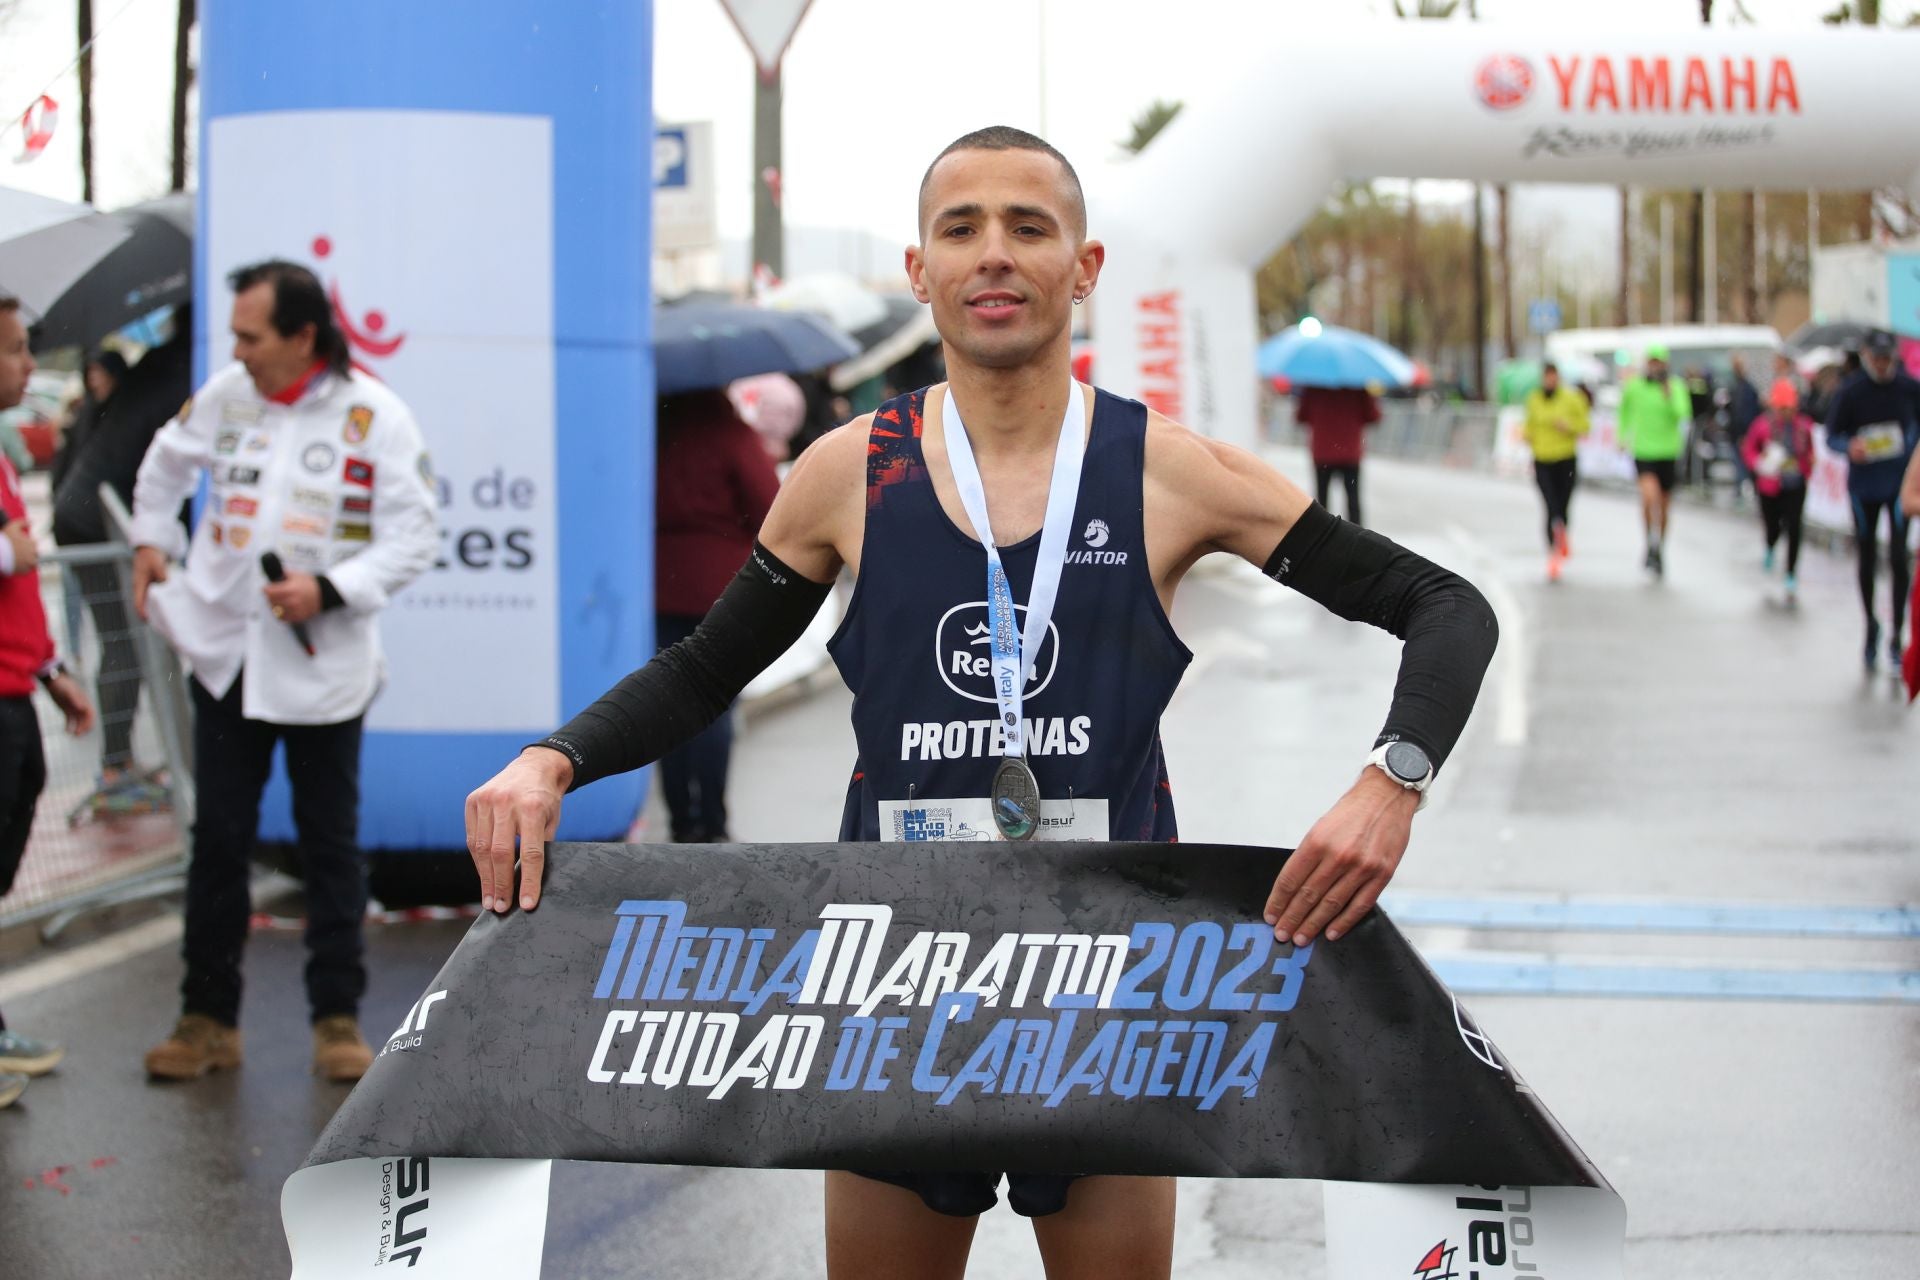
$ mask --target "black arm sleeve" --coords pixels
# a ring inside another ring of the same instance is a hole
[[[752,554],[691,636],[628,675],[554,734],[534,744],[559,750],[571,759],[575,771],[569,791],[598,779],[648,765],[697,734],[725,712],[746,684],[801,638],[832,586],[812,582],[789,568],[756,542]]]
[[[1371,531],[1338,519],[1318,504],[1312,504],[1287,533],[1264,566],[1265,573],[1342,617],[1387,630],[1405,642],[1391,706],[1375,744],[1404,739],[1422,747],[1438,770],[1462,733],[1497,643],[1497,622],[1484,597],[1466,580]]]

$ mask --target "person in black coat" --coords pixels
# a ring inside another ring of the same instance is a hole
[[[61,547],[109,542],[108,518],[99,498],[100,485],[109,484],[131,508],[133,483],[154,433],[178,412],[191,390],[191,317],[184,307],[175,313],[171,336],[124,373],[110,391],[94,377],[94,360],[88,366],[89,396],[55,465],[52,534]],[[141,678],[132,625],[114,563],[72,565],[73,576],[91,614],[101,647],[97,688],[103,742],[99,789],[91,799],[97,812],[136,812],[164,806],[166,791],[134,769],[132,738]]]

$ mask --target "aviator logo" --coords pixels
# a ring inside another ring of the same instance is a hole
[[[992,630],[988,603],[981,601],[954,606],[942,616],[936,628],[935,657],[941,680],[954,692],[969,700],[991,705],[995,703],[991,671],[992,655]],[[1033,673],[1024,690],[1023,697],[1032,698],[1047,687],[1058,665],[1059,634],[1056,625],[1049,621],[1047,633],[1030,665]],[[1016,621],[1024,622],[1026,606],[1016,606]]]
[[[1108,525],[1101,519],[1092,519],[1086,527],[1083,535],[1086,543],[1090,548],[1098,549],[1106,545],[1109,540],[1110,532]]]
[[[1522,105],[1530,95],[1534,81],[1533,69],[1526,59],[1510,54],[1496,54],[1483,61],[1474,74],[1475,89],[1482,103],[1492,110],[1507,111]]]
[[[357,325],[342,300],[339,283],[337,279],[327,283],[327,294],[337,322],[355,354],[375,358],[387,358],[397,353],[407,339],[405,334],[382,337],[388,321],[380,309],[369,310]],[[331,255],[333,246],[329,237],[323,235],[314,237],[312,251],[316,259],[324,260]]]

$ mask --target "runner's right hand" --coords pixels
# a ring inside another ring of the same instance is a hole
[[[564,753],[548,747],[531,746],[467,798],[465,809],[466,838],[481,884],[483,910],[505,912],[512,903],[515,849],[518,844],[522,881],[519,904],[523,910],[534,910],[539,900],[547,845],[557,827],[562,798],[573,779],[573,764]]]
[[[147,620],[146,600],[148,587],[153,583],[166,581],[168,576],[168,558],[160,548],[150,545],[142,545],[135,548],[133,567],[133,600],[136,613],[143,621]]]

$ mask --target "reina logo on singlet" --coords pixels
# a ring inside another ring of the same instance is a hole
[[[1068,551],[1064,558],[1066,565],[1125,565],[1127,561],[1127,552],[1102,550],[1111,539],[1111,531],[1105,521],[1096,518],[1089,521],[1083,532],[1083,539],[1086,545],[1085,549],[1076,548]]]
[[[935,658],[941,679],[952,691],[971,701],[992,705],[996,703],[992,680],[992,629],[988,604],[984,600],[955,606],[944,614],[936,628]],[[1030,698],[1047,688],[1058,664],[1059,636],[1057,626],[1049,620],[1047,633],[1042,642],[1023,696]],[[1016,606],[1016,616],[1024,624],[1026,606]]]

